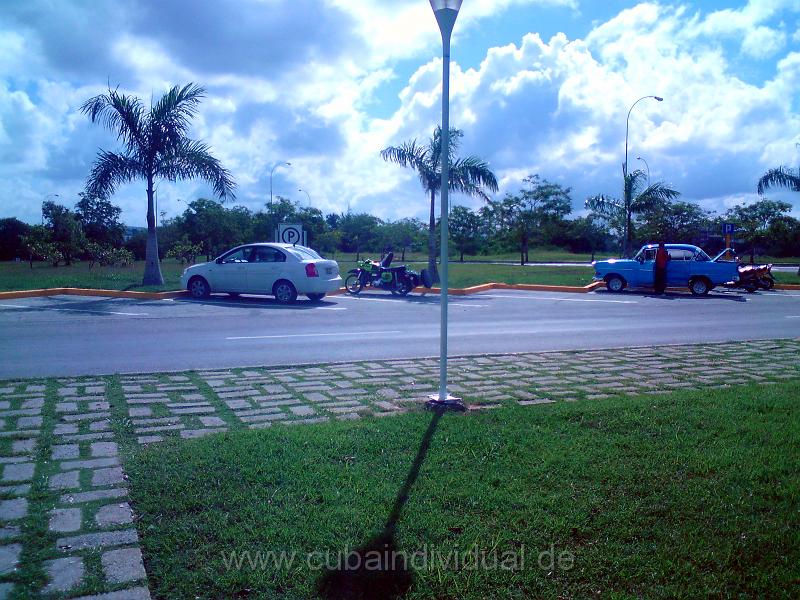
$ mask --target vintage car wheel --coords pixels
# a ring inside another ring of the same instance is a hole
[[[708,282],[705,278],[699,277],[698,278],[692,279],[689,284],[689,289],[694,296],[702,296],[707,295],[710,290],[710,287]]]
[[[297,292],[292,283],[286,280],[280,280],[273,286],[273,294],[278,302],[281,304],[291,304],[297,299]]]
[[[625,287],[625,282],[621,276],[617,275],[612,275],[606,278],[606,287],[608,291],[614,293],[618,293],[622,291]]]
[[[199,299],[206,298],[210,295],[210,288],[207,282],[203,277],[195,276],[188,282],[188,290],[193,298]]]

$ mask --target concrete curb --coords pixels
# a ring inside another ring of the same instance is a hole
[[[146,300],[170,299],[189,295],[187,290],[181,290],[162,292],[144,292],[78,288],[50,288],[46,289],[0,292],[0,300],[61,295],[68,295],[123,298]],[[529,284],[488,283],[464,288],[448,288],[448,295],[463,296],[499,289],[503,290],[557,292],[570,293],[587,293],[605,285],[603,281],[597,281],[585,286],[568,286]],[[429,293],[434,294],[440,293],[440,288],[430,288],[418,287],[411,291],[423,294]],[[774,289],[785,290],[800,290],[800,285],[788,284],[776,284]],[[327,293],[331,296],[340,295],[347,292],[344,288]]]

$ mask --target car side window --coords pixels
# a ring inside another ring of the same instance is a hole
[[[238,263],[245,263],[249,261],[250,254],[252,253],[252,248],[248,247],[249,248],[242,248],[224,257],[223,264]]]
[[[682,249],[669,249],[668,252],[670,256],[671,261],[682,261],[691,260],[692,256],[692,252]]]
[[[656,253],[656,249],[646,249],[644,252],[644,261],[654,261],[655,259]]]
[[[254,253],[253,262],[268,263],[281,262],[285,262],[286,257],[283,253],[276,249],[268,247],[257,247]]]

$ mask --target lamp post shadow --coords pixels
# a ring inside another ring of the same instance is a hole
[[[399,555],[396,540],[396,528],[404,506],[408,500],[410,491],[418,477],[420,469],[425,459],[432,439],[444,411],[436,410],[421,442],[419,449],[405,480],[395,499],[393,507],[381,532],[371,540],[348,554],[345,563],[326,572],[317,583],[318,594],[326,600],[392,600],[402,598],[410,590],[413,583],[413,574],[408,564],[408,555]]]

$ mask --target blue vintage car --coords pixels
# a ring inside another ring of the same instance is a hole
[[[668,287],[682,287],[687,286],[693,295],[705,295],[716,286],[738,281],[738,261],[722,259],[733,252],[728,248],[712,260],[701,248],[687,244],[665,244],[669,257],[666,276]],[[605,281],[608,292],[620,292],[627,287],[636,288],[653,288],[655,259],[658,244],[649,244],[642,247],[633,259],[612,259],[594,262],[595,280]]]

